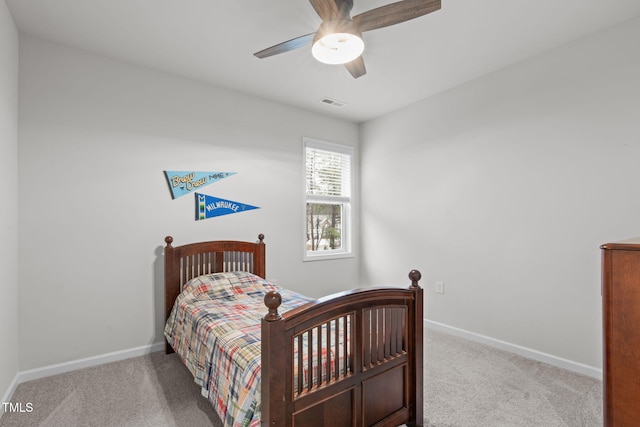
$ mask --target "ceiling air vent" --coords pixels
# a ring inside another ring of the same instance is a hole
[[[335,107],[342,107],[347,104],[343,103],[345,102],[338,101],[327,97],[320,99],[320,102],[324,103],[328,105],[331,105]]]

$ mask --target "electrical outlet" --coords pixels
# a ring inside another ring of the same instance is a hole
[[[444,294],[444,282],[440,281],[437,281],[436,284],[436,293],[440,294]]]

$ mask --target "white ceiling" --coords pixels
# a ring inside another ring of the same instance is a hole
[[[312,58],[309,47],[264,59],[257,59],[253,53],[275,44],[316,30],[321,21],[309,3],[303,0],[6,0],[16,25],[21,33],[43,38],[205,82],[356,122],[365,121],[573,40],[640,15],[640,0],[443,0],[441,10],[414,20],[364,34],[367,75],[354,80],[344,67],[319,63]],[[355,0],[352,16],[394,0]],[[326,96],[347,104],[342,107],[333,107],[320,102]]]

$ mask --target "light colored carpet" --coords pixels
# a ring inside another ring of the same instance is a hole
[[[0,427],[40,426],[45,427],[121,427],[218,426],[222,425],[210,403],[202,396],[192,377],[175,354],[166,355],[162,351],[147,355],[19,384],[12,398],[11,402],[32,403],[34,410],[30,413],[5,413],[0,420]]]
[[[424,410],[426,426],[433,427],[592,427],[602,427],[602,382],[593,378],[580,375],[507,352],[442,333],[427,331],[425,339],[425,403]]]
[[[425,343],[425,425],[431,427],[554,427],[585,427],[602,425],[602,386],[600,381],[569,372],[443,333],[427,330]],[[62,427],[177,427],[222,426],[208,401],[201,396],[189,373],[176,356],[155,353],[148,355],[19,384],[11,402],[32,403],[33,411],[29,413],[5,413],[0,420],[0,427],[21,427],[25,426]]]

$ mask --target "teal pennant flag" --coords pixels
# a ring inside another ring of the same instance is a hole
[[[224,215],[233,214],[255,209],[259,209],[259,207],[224,199],[219,198],[195,192],[196,210],[195,220],[201,220]]]
[[[165,176],[171,191],[172,198],[175,199],[186,194],[189,194],[207,185],[236,174],[236,172],[215,172],[193,171],[164,171]]]

